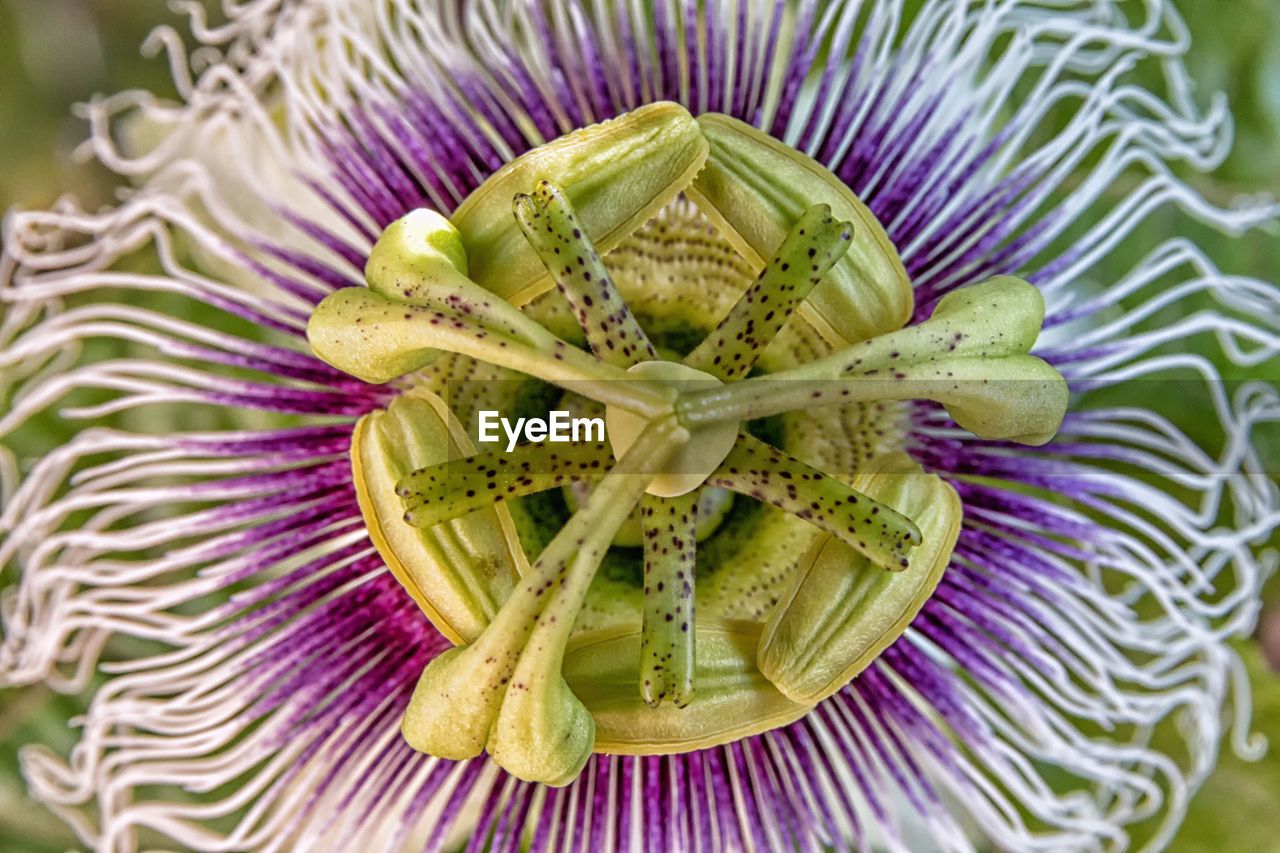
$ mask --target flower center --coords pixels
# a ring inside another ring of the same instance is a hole
[[[720,744],[793,721],[846,684],[900,634],[937,585],[958,534],[961,512],[955,490],[901,453],[909,423],[901,400],[923,398],[943,403],[956,421],[986,437],[1047,441],[1065,408],[1065,385],[1053,369],[1028,355],[1044,313],[1037,291],[1016,279],[997,279],[945,297],[925,324],[900,329],[911,308],[910,284],[882,228],[840,181],[809,159],[725,116],[691,117],[677,106],[659,103],[538,148],[496,173],[449,218],[419,210],[390,226],[369,255],[366,287],[338,291],[318,306],[307,332],[318,356],[370,382],[401,378],[406,393],[386,410],[362,418],[353,437],[353,475],[370,534],[390,569],[455,647],[427,665],[403,722],[404,735],[416,749],[454,759],[485,751],[519,778],[566,785],[593,752],[670,753]],[[517,420],[560,400],[575,413],[603,415],[609,434],[559,444],[550,438],[485,448],[477,415],[498,410]],[[697,524],[709,506],[722,508],[714,527]]]
[[[738,425],[732,421],[726,420],[706,424],[692,431],[688,442],[665,461],[646,488],[648,494],[670,498],[687,494],[702,485],[724,460],[737,442]],[[627,372],[681,390],[722,386],[722,382],[709,373],[679,362],[656,360],[636,363]],[[637,414],[619,406],[606,407],[606,422],[611,450],[615,458],[621,459],[645,431],[654,425],[654,418]]]

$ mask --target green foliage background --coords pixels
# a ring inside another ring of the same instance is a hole
[[[72,152],[85,136],[85,124],[71,115],[71,105],[92,95],[136,87],[173,95],[165,58],[144,58],[138,48],[156,23],[181,23],[156,0],[0,0],[0,209],[45,207],[65,192],[75,194],[89,211],[112,201],[114,180],[101,166],[72,159]],[[1230,158],[1212,175],[1185,175],[1207,198],[1224,205],[1238,194],[1264,192],[1280,197],[1280,4],[1274,0],[1182,0],[1178,3],[1195,40],[1189,62],[1196,84],[1194,95],[1203,106],[1215,92],[1227,92],[1236,124],[1236,143]],[[1229,754],[1193,803],[1187,821],[1173,848],[1181,853],[1269,853],[1280,848],[1280,679],[1272,667],[1280,663],[1280,649],[1273,649],[1270,667],[1261,643],[1254,639],[1239,642],[1255,688],[1254,729],[1277,747],[1263,761],[1247,763]],[[17,767],[16,748],[23,743],[44,743],[65,754],[76,737],[65,721],[82,709],[82,700],[37,689],[0,691],[0,852],[72,850],[80,845],[59,820],[29,800]],[[1274,230],[1235,239],[1200,228],[1191,235],[1229,272],[1280,282],[1280,240]],[[1136,241],[1150,247],[1186,224],[1182,218],[1156,216]],[[1280,589],[1273,578],[1262,622],[1272,625],[1273,644],[1280,647]],[[1223,364],[1228,378],[1280,381],[1280,366],[1274,363],[1247,371]],[[1271,473],[1280,470],[1280,442],[1275,434],[1260,437]],[[1115,259],[1115,278],[1127,272],[1132,259]],[[41,425],[43,429],[71,431],[55,421]],[[6,440],[22,456],[21,438]],[[1185,427],[1196,435],[1194,420]]]

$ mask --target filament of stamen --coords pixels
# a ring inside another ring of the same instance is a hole
[[[727,380],[745,377],[768,344],[812,290],[847,251],[851,235],[851,223],[836,221],[826,204],[813,206],[797,221],[765,268],[716,328],[683,362]]]
[[[657,353],[619,293],[596,249],[576,218],[574,209],[562,189],[544,180],[531,195],[518,194],[514,201],[515,216],[525,236],[556,282],[558,288],[570,304],[594,354],[606,362],[624,367],[657,358]]]
[[[740,433],[737,443],[721,465],[708,479],[709,484],[729,488],[767,502],[807,520],[845,542],[879,566],[891,570],[901,570],[908,565],[906,549],[921,544],[921,533],[910,518],[744,432]]]
[[[404,520],[415,527],[428,527],[502,501],[554,488],[574,481],[604,477],[613,460],[609,445],[603,442],[581,443],[569,445],[541,443],[526,444],[509,453],[499,450],[487,451],[416,470],[397,481],[396,490],[406,508]]]
[[[644,589],[645,601],[641,636],[640,695],[651,708],[670,698],[677,708],[686,706],[693,699],[696,662],[694,591],[696,547],[696,524],[700,490],[676,497],[660,498],[646,494],[641,500],[641,513],[644,530]]]

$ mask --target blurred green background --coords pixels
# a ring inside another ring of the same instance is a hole
[[[165,57],[144,58],[138,48],[157,23],[184,24],[158,0],[0,0],[0,209],[46,207],[63,194],[74,194],[89,211],[112,202],[115,180],[105,169],[71,156],[86,134],[84,123],[72,115],[72,105],[95,94],[139,87],[168,96],[174,94]],[[1236,146],[1228,160],[1212,175],[1185,175],[1209,200],[1226,205],[1239,193],[1267,192],[1280,198],[1280,3],[1275,0],[1182,0],[1178,5],[1193,33],[1194,45],[1188,60],[1196,85],[1193,95],[1203,106],[1215,91],[1228,93],[1236,123]],[[1246,763],[1228,754],[1195,802],[1173,849],[1182,852],[1274,853],[1280,846],[1280,589],[1273,578],[1258,635],[1239,644],[1255,685],[1254,730],[1268,736],[1277,749],[1260,762]],[[26,797],[15,748],[22,743],[46,743],[64,755],[76,737],[65,721],[82,709],[82,700],[35,689],[0,691],[0,853],[76,849],[80,845],[62,823]],[[1191,234],[1227,272],[1280,281],[1280,240],[1275,229],[1235,239],[1198,227]],[[1132,240],[1148,248],[1186,225],[1181,217],[1157,215]],[[1229,379],[1261,378],[1280,383],[1280,366],[1272,363],[1246,372],[1224,364]],[[1268,471],[1280,470],[1274,434],[1268,441]],[[1116,278],[1125,273],[1133,259],[1114,260]]]

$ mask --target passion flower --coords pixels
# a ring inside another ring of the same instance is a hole
[[[1049,365],[1026,354],[1038,336],[1044,302],[1035,287],[1008,276],[948,294],[928,321],[894,333],[883,328],[908,317],[912,301],[906,273],[881,227],[839,180],[808,158],[723,115],[694,119],[676,104],[655,104],[532,150],[505,167],[459,206],[465,233],[434,211],[417,211],[389,226],[370,253],[366,286],[337,290],[318,305],[307,328],[313,350],[329,364],[379,382],[422,369],[446,350],[458,357],[416,374],[399,407],[366,416],[357,427],[352,462],[366,522],[385,559],[444,636],[465,644],[428,663],[402,723],[409,744],[431,755],[464,760],[485,751],[517,778],[563,786],[578,777],[591,753],[671,754],[728,743],[796,720],[844,685],[902,633],[937,585],[960,532],[961,506],[955,490],[898,454],[871,458],[860,489],[789,454],[860,459],[867,439],[855,433],[819,433],[811,414],[820,407],[862,422],[875,401],[919,397],[943,401],[955,419],[985,437],[1047,442],[1066,412],[1066,383]],[[475,452],[464,426],[478,399],[513,409],[529,383],[498,381],[504,367],[604,407],[610,442]],[[622,257],[645,238],[618,237],[613,223],[643,221],[665,205],[668,228],[697,228],[706,235],[693,266],[735,251],[723,233],[677,195],[688,189],[755,252],[772,244],[772,256],[752,283],[655,265],[656,283],[627,274],[621,287],[591,236],[614,240]],[[697,512],[704,487],[726,488],[808,521],[786,532],[794,554],[784,560],[754,534],[751,508],[704,539],[733,536],[722,563],[698,560]],[[674,304],[699,287],[730,306],[724,316],[683,316],[703,336],[683,358],[658,359],[677,342],[650,338],[627,302],[663,295]],[[523,497],[580,480],[597,480],[588,497],[539,552],[528,552],[501,510]],[[644,544],[641,597],[595,579],[618,531],[636,510]],[[818,293],[834,343],[789,320]],[[568,307],[591,356],[546,330]],[[747,424],[785,414],[778,448],[747,433]],[[473,250],[507,259],[487,272],[487,289],[467,277]],[[713,579],[722,572],[757,591],[747,609]],[[559,292],[540,298],[526,253],[539,259]],[[429,389],[450,381],[463,402],[454,413]],[[855,213],[860,227],[834,218],[826,197]],[[515,218],[524,235],[479,218],[485,205],[499,222]],[[609,181],[595,184],[585,164],[609,163]],[[506,401],[471,387],[487,381],[502,385]],[[774,371],[746,379],[769,349]],[[385,507],[393,491],[406,500],[404,517]],[[523,314],[495,294],[531,298]],[[502,192],[512,193],[512,212],[490,204]],[[447,552],[435,546],[446,535],[466,544]],[[590,199],[590,213],[576,212],[569,195]],[[697,575],[714,582],[699,602]],[[505,234],[515,248],[476,235]],[[877,327],[887,334],[850,345]],[[676,712],[654,711],[669,695]],[[859,264],[840,267],[852,247]]]
[[[138,186],[112,211],[15,213],[5,230],[3,362],[17,383],[0,431],[33,425],[66,394],[87,392],[63,416],[105,419],[7,477],[0,558],[18,572],[4,604],[3,682],[85,690],[107,656],[70,761],[36,745],[22,755],[32,791],[102,851],[171,844],[193,849],[738,849],[1123,849],[1131,828],[1162,847],[1217,754],[1226,692],[1248,695],[1225,639],[1250,627],[1280,500],[1259,469],[1250,431],[1280,411],[1274,388],[1246,386],[1229,401],[1206,363],[1157,349],[1194,333],[1216,333],[1228,357],[1255,362],[1278,353],[1275,289],[1219,273],[1186,239],[1157,248],[1123,281],[1095,280],[1096,262],[1164,201],[1220,228],[1243,229],[1274,216],[1272,208],[1212,209],[1170,176],[1174,159],[1207,165],[1225,126],[1184,103],[1175,13],[1158,2],[1135,24],[1108,3],[929,3],[905,25],[899,3],[315,2],[230,5],[225,27],[194,27],[205,47],[177,108],[132,95],[91,105],[95,151]],[[1205,374],[1225,440],[1217,459],[1197,448],[1156,410],[1092,408],[1093,394],[1182,363]],[[488,446],[478,441],[479,412],[541,418],[554,409],[607,422],[607,438]],[[1173,80],[1172,106],[1124,80],[1134,61],[1159,61]],[[1154,309],[1203,292],[1220,307],[1152,330]],[[76,344],[101,336],[140,351],[101,359]],[[1070,115],[1046,138],[1050,108]]]

